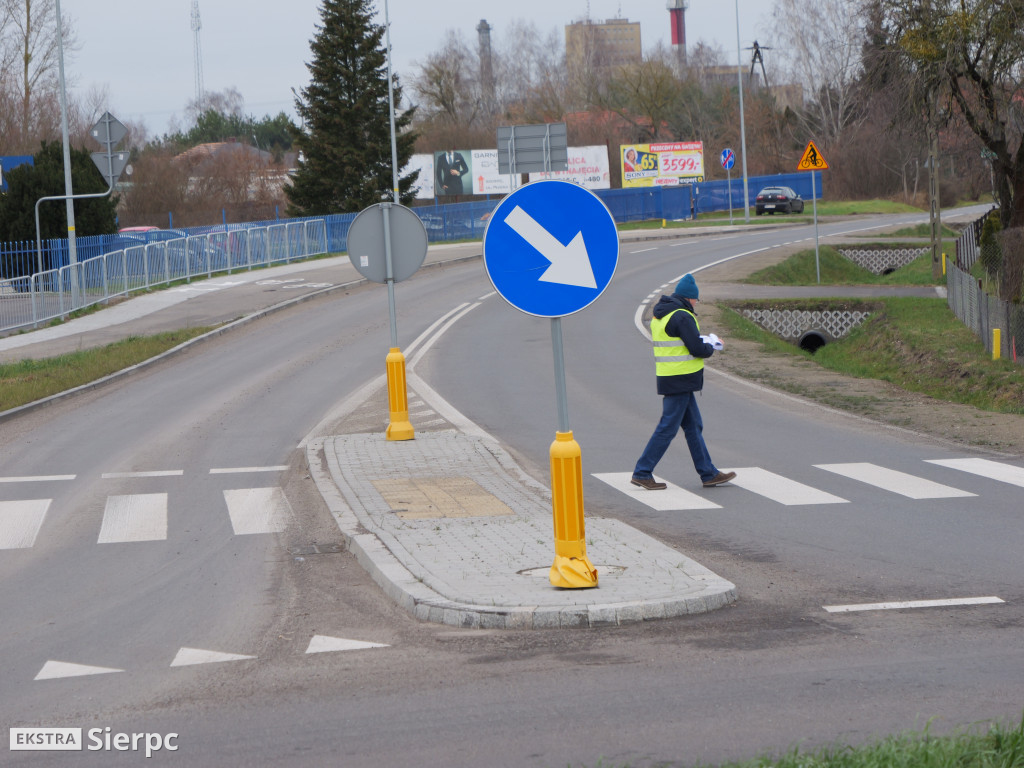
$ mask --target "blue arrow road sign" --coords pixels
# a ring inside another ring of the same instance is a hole
[[[735,154],[731,148],[726,148],[721,153],[720,161],[723,168],[727,170],[732,169],[735,163]]]
[[[572,314],[586,307],[599,297],[610,282],[617,265],[619,241],[614,219],[601,200],[587,189],[569,182],[548,180],[531,183],[508,195],[492,213],[484,236],[483,257],[488,277],[499,294],[514,307],[531,315],[554,318]]]

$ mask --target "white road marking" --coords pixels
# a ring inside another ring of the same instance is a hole
[[[283,532],[292,514],[291,507],[281,488],[277,487],[257,488],[224,490],[223,492],[235,534],[240,535]]]
[[[960,470],[1024,488],[1024,468],[980,458],[966,458],[964,459],[927,460],[927,462],[950,468]]]
[[[758,467],[748,467],[744,468],[732,468],[724,471],[735,471],[738,475],[730,483],[787,506],[844,503],[848,503],[848,500],[814,488]]]
[[[181,476],[184,474],[184,470],[160,470],[157,471],[121,472],[105,473],[101,475],[101,479],[119,479]]]
[[[657,250],[656,248],[644,248],[646,249],[642,249],[628,252],[631,254],[635,254],[652,251]]]
[[[48,660],[33,680],[41,680],[122,672],[122,669],[83,665],[73,663]]]
[[[926,479],[869,463],[845,463],[843,464],[822,464],[813,466],[831,472],[913,499],[933,499],[977,496],[975,494],[930,481]]]
[[[68,481],[76,479],[76,475],[72,474],[70,475],[46,475],[32,476],[10,477],[0,477],[0,483],[44,482],[55,481]]]
[[[97,544],[167,540],[167,503],[168,495],[163,493],[108,496]]]
[[[668,482],[666,489],[650,491],[631,484],[632,472],[624,473],[592,473],[594,477],[608,484],[617,490],[655,510],[660,511],[707,509],[718,509],[722,507],[707,499]],[[661,477],[656,479],[664,481]]]
[[[9,549],[32,548],[52,499],[32,499],[34,500],[0,501],[0,549]]]
[[[213,468],[209,470],[209,474],[237,474],[246,473],[269,472],[276,472],[288,470],[289,465],[274,465],[272,466],[233,467],[223,468]]]
[[[306,654],[353,650],[371,648],[379,648],[390,647],[385,644],[345,639],[319,635],[315,635],[311,640],[305,652]]]
[[[184,647],[180,648],[170,666],[175,667],[251,659],[257,658],[256,656],[226,653],[200,649]]]
[[[825,611],[834,613],[881,610],[892,610],[914,608],[943,607],[992,604],[1001,604],[1006,602],[999,597],[991,596],[985,597],[944,599],[887,602],[860,604],[823,606]]]

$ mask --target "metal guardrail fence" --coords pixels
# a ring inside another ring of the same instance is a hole
[[[327,229],[325,219],[313,219],[202,234],[128,247],[65,266],[24,277],[0,280],[0,332],[27,328],[127,293],[196,277],[251,269],[327,253]]]
[[[957,242],[955,263],[947,264],[947,301],[955,315],[980,338],[989,354],[993,353],[995,344],[993,330],[999,329],[999,347],[1000,357],[1024,364],[1024,305],[1004,301],[985,292],[980,281],[969,273],[980,254],[979,239],[985,216],[965,228]]]

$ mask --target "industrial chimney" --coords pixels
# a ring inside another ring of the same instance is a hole
[[[492,60],[490,32],[492,28],[483,18],[476,28],[478,32],[480,68],[480,77],[483,93],[489,102],[494,99],[494,82]]]
[[[681,71],[686,64],[685,16],[685,11],[688,6],[688,0],[667,0],[667,7],[670,13],[671,35],[671,42],[676,55],[677,63]]]

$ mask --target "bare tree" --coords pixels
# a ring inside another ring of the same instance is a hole
[[[798,113],[804,132],[826,148],[841,137],[847,128],[862,118],[861,105],[855,97],[861,67],[861,55],[865,38],[865,13],[863,0],[819,0],[809,3],[798,0],[776,0],[774,9],[775,23],[775,47],[783,49],[792,67],[791,77],[803,85],[807,97],[804,109]]]
[[[38,145],[39,140],[51,138],[54,121],[54,104],[59,82],[59,59],[61,42],[57,32],[56,0],[0,0],[0,10],[5,22],[2,31],[0,62],[5,76],[2,82],[4,89],[11,89],[12,97],[19,101],[19,124],[20,144],[23,149]],[[78,48],[68,19],[62,18],[63,48],[66,57]]]

